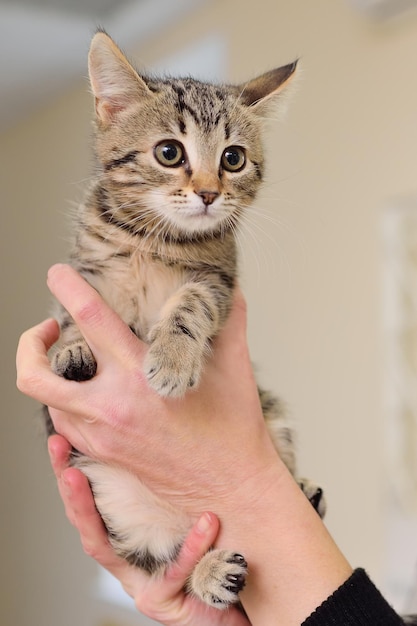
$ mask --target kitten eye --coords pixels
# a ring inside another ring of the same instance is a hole
[[[233,172],[237,172],[243,169],[246,163],[246,155],[244,149],[240,147],[236,146],[232,146],[225,149],[222,156],[221,160],[221,164],[224,169]]]
[[[184,149],[180,143],[172,140],[168,141],[164,141],[156,145],[154,149],[154,153],[155,157],[160,164],[169,167],[175,167],[181,165],[184,161]]]

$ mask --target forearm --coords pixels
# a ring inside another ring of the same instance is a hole
[[[251,545],[257,538],[256,531],[247,533],[246,526],[263,507],[258,506],[250,515],[246,510],[242,516],[235,518],[240,527],[237,533],[254,567],[258,567],[258,580],[254,577],[255,570],[251,567],[252,573],[243,600],[253,619],[252,624],[301,624],[299,616],[318,600],[319,604],[303,622],[301,626],[373,626],[378,623],[387,626],[399,626],[404,623],[384,599],[362,569],[356,570],[341,586],[337,586],[337,573],[340,563],[336,550],[332,557],[311,553],[309,541],[306,554],[300,554],[299,550],[303,545],[303,536],[293,535],[293,528],[286,530],[280,523],[279,511],[274,511],[274,501],[269,502],[268,485],[265,481],[266,490],[261,495],[268,518],[270,513],[278,514],[277,519],[257,519],[257,529],[264,528],[264,532],[259,533],[259,541],[251,551]],[[194,528],[187,539],[180,559],[162,580],[151,580],[116,556],[109,545],[102,523],[97,513],[87,481],[81,473],[66,466],[70,445],[56,435],[50,439],[50,452],[59,487],[70,519],[78,526],[85,549],[114,574],[135,599],[139,610],[165,624],[210,624],[218,626],[222,624],[243,626],[250,623],[235,609],[224,612],[201,605],[193,598],[182,593],[184,582],[194,565],[214,539],[219,526],[214,515],[203,516],[206,521],[210,521],[211,527],[204,524],[204,532],[200,524]],[[313,540],[316,547],[325,545],[328,537],[321,538],[321,526],[314,515],[313,527],[306,519],[305,532],[316,531],[320,525],[320,534]],[[293,538],[288,544],[288,550],[283,551],[281,545],[283,537],[274,531],[268,539],[269,524],[281,533],[286,533],[284,539]],[[227,530],[219,542],[229,542]],[[320,567],[314,567],[324,559],[324,577]],[[328,589],[335,585],[336,589],[327,597]],[[268,548],[265,555],[263,546],[266,537]],[[311,580],[317,582],[312,594]],[[301,560],[301,570],[294,560]],[[293,500],[289,492],[287,504]],[[276,562],[280,565],[275,572],[274,566]],[[287,481],[278,480],[279,486]],[[290,510],[288,522],[293,518]],[[417,623],[414,619],[405,623]],[[284,512],[291,507],[284,506]],[[270,494],[274,498],[274,488]],[[303,502],[299,512],[305,507]],[[326,598],[321,602],[323,593]]]
[[[268,477],[269,483],[263,487],[261,479],[254,488],[259,496],[254,509],[247,509],[243,500],[240,513],[236,511],[236,517],[222,520],[223,532],[218,542],[223,546],[231,546],[244,554],[249,564],[249,575],[246,588],[241,595],[242,602],[253,626],[275,626],[281,624],[298,626],[351,575],[352,569],[333,541],[319,517],[290,475],[277,464]],[[276,485],[272,484],[275,471]]]

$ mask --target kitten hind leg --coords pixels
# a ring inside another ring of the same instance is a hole
[[[267,427],[275,448],[293,476],[296,475],[295,447],[293,439],[293,432],[289,424],[285,414],[285,410],[280,400],[265,390],[259,389],[259,394],[263,412]],[[326,503],[323,491],[320,487],[311,481],[303,478],[304,479],[297,479],[299,486],[319,515],[323,519],[326,509]]]
[[[280,457],[287,467],[292,475],[295,475],[296,471],[295,444],[293,438],[293,430],[286,415],[285,408],[281,400],[268,391],[258,388],[259,396],[261,403],[262,410],[266,425],[272,441]]]
[[[188,515],[152,493],[146,486],[133,475],[120,468],[106,465],[92,460],[82,455],[73,455],[72,465],[79,468],[89,479],[94,495],[96,504],[109,534],[109,540],[118,555],[152,575],[161,575],[176,558],[192,523]],[[187,590],[211,606],[222,609],[238,601],[238,595],[244,585],[247,572],[247,565],[243,556],[227,550],[212,550],[202,557],[194,569],[187,583]]]
[[[132,564],[152,574],[160,573],[175,559],[192,523],[188,515],[154,494],[133,474],[119,467],[104,464],[82,455],[74,455],[71,464],[81,470],[87,477],[90,483],[97,508],[107,529],[110,543],[118,554]]]
[[[296,480],[301,489],[308,499],[321,518],[323,518],[325,514],[326,510],[326,501],[323,492],[322,488],[317,485],[313,482],[308,479],[303,478]]]

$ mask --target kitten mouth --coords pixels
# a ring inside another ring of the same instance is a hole
[[[222,212],[215,208],[209,205],[200,205],[196,206],[191,206],[186,209],[179,212],[172,218],[175,225],[189,232],[208,232],[217,228],[222,220]]]
[[[190,207],[187,212],[187,216],[191,219],[196,218],[206,218],[211,219],[215,218],[217,213],[216,209],[209,205],[197,205],[199,206]]]
[[[199,207],[198,210],[194,211],[192,215],[190,215],[191,219],[195,218],[208,224],[213,225],[213,223],[217,223],[220,219],[220,216],[217,210],[209,206],[205,206],[203,207]]]
[[[218,214],[219,206],[215,207],[213,203],[203,203],[199,204],[195,207],[193,207],[193,211],[195,215],[200,216],[205,216],[213,218],[214,217]]]

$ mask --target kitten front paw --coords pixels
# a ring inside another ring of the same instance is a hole
[[[163,332],[155,337],[146,356],[144,369],[150,386],[161,396],[180,397],[184,395],[188,389],[195,387],[199,381],[203,364],[203,354],[197,343],[187,336],[175,335],[164,336]]]
[[[323,492],[322,488],[308,479],[299,479],[298,484],[303,492],[319,515],[322,519],[324,517],[326,510],[326,501]]]
[[[54,356],[52,362],[52,368],[55,373],[69,380],[82,381],[88,380],[94,377],[96,373],[97,365],[94,357],[90,349],[84,340],[80,340],[63,346]]]
[[[198,562],[191,575],[188,581],[187,586],[188,591],[195,595],[209,605],[219,609],[225,609],[230,605],[238,602],[238,595],[245,585],[247,573],[247,564],[243,556],[226,550],[218,550],[216,549],[209,552]]]

